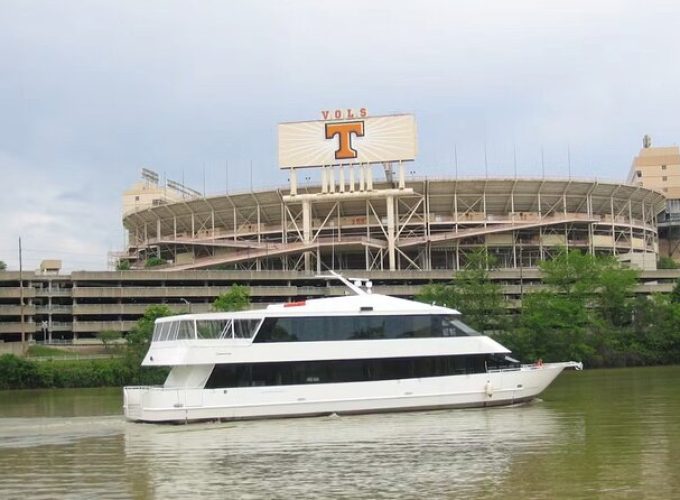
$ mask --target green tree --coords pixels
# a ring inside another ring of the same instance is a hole
[[[657,269],[676,269],[680,268],[680,264],[670,257],[666,256],[659,257],[657,264]]]
[[[463,314],[466,322],[479,331],[497,331],[505,329],[505,312],[501,287],[490,279],[489,270],[495,267],[496,259],[484,249],[479,249],[468,254],[466,263],[463,269],[456,273],[451,283],[446,285],[436,284],[426,285],[416,299],[430,303],[435,302],[440,305],[456,308]]]
[[[670,302],[680,304],[680,278],[676,283],[670,295]]]
[[[502,342],[523,360],[530,361],[541,359],[548,361],[561,361],[566,359],[581,360],[585,359],[592,354],[592,348],[587,344],[588,318],[588,312],[584,301],[556,293],[550,290],[542,290],[524,296],[521,315],[518,328],[510,335],[502,336]]]
[[[130,261],[126,259],[122,259],[117,262],[116,266],[116,270],[121,271],[125,271],[130,270],[131,266],[130,265]]]
[[[153,305],[147,308],[142,318],[139,319],[136,324],[126,337],[127,345],[125,360],[127,366],[130,371],[132,380],[136,383],[155,382],[162,381],[168,370],[143,368],[140,365],[149,348],[153,333],[155,320],[161,317],[169,316],[173,314],[167,305]]]
[[[106,352],[109,353],[113,351],[116,343],[121,337],[121,333],[116,331],[110,330],[104,330],[97,333],[96,336],[102,343]]]
[[[158,257],[153,256],[155,257],[149,257],[145,262],[145,268],[151,268],[166,265],[166,261]]]
[[[250,305],[250,297],[249,288],[241,285],[233,284],[228,292],[219,295],[213,303],[213,309],[217,311],[238,311],[248,309]]]
[[[0,356],[0,389],[14,389],[31,388],[36,387],[38,376],[36,372],[36,365],[28,360],[19,357],[12,354],[4,354]]]
[[[7,269],[7,266],[5,262],[4,261],[0,261],[0,271],[3,271]]]
[[[507,342],[529,359],[541,358],[552,361],[567,358],[586,361],[591,365],[615,364],[626,364],[629,348],[633,340],[631,336],[634,307],[634,288],[637,282],[638,271],[625,268],[613,257],[585,254],[577,250],[567,251],[563,247],[553,259],[539,263],[545,290],[525,296],[518,332]]]
[[[539,267],[542,273],[542,282],[555,291],[570,297],[582,298],[592,294],[597,287],[601,268],[603,264],[602,258],[575,250],[569,251],[562,247],[551,260],[545,260],[539,263]]]
[[[669,294],[656,294],[650,298],[644,297],[637,298],[634,314],[632,342],[629,348],[630,352],[636,354],[635,364],[667,364],[680,362],[680,303],[674,302]]]
[[[625,326],[631,324],[634,296],[634,290],[638,280],[639,274],[637,270],[623,267],[612,257],[602,258],[598,266],[599,273],[596,278],[595,303],[600,317],[612,328]]]

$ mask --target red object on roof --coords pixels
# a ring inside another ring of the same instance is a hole
[[[303,306],[307,303],[306,302],[304,299],[303,301],[299,301],[286,303],[285,302],[284,307],[292,307]]]

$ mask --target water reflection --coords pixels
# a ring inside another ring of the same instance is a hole
[[[579,433],[562,428],[576,423],[561,422],[554,412],[540,405],[493,410],[447,411],[350,417],[262,421],[175,427],[133,426],[125,432],[125,453],[128,460],[148,466],[146,471],[157,495],[165,497],[190,495],[192,491],[231,491],[247,497],[365,497],[410,498],[421,496],[423,491],[438,498],[454,492],[472,494],[479,491],[480,486],[501,483],[519,454],[551,448],[562,437]]]
[[[255,421],[181,426],[163,426],[127,423],[118,417],[55,419],[5,419],[0,430],[0,469],[13,471],[11,477],[0,480],[4,491],[18,496],[26,484],[31,484],[33,497],[82,496],[184,498],[200,492],[203,496],[220,497],[226,492],[240,498],[341,497],[415,497],[426,491],[437,498],[455,492],[473,494],[483,488],[501,484],[519,455],[548,449],[561,439],[578,437],[582,429],[577,419],[561,420],[554,411],[539,403],[522,407],[499,409]]]
[[[566,374],[545,396],[545,401],[513,408],[235,422],[173,426],[126,423],[120,415],[98,416],[99,408],[110,405],[119,413],[118,394],[100,394],[100,402],[82,400],[75,417],[0,418],[0,498],[69,498],[226,498],[357,498],[453,498],[569,498],[672,497],[680,488],[680,395],[674,384],[680,374],[680,367],[649,370],[619,370]],[[3,400],[0,414],[11,415],[10,400]],[[58,406],[47,404],[48,414],[62,413]],[[71,401],[63,406],[69,411],[74,408]],[[17,405],[27,407],[19,396]]]

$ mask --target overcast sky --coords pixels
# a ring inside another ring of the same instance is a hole
[[[513,153],[516,149],[518,175],[541,176],[541,148],[547,176],[566,176],[569,150],[572,176],[623,180],[646,132],[656,145],[674,145],[680,141],[680,2],[674,1],[396,1],[135,1],[67,2],[0,0],[0,259],[18,268],[17,239],[22,236],[25,269],[35,269],[42,258],[61,258],[67,270],[106,268],[107,251],[122,249],[121,193],[138,179],[141,167],[148,167],[202,191],[204,172],[208,194],[226,191],[225,161],[229,161],[229,191],[249,189],[251,160],[254,166],[254,188],[271,187],[287,182],[276,166],[276,123],[320,118],[322,109],[367,107],[371,116],[405,111],[416,114],[419,142],[416,175],[454,175],[453,150],[458,149],[459,176],[484,175],[485,144],[490,175],[513,175]]]

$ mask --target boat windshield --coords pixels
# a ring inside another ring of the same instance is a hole
[[[446,316],[442,318],[442,336],[476,336],[481,334],[458,319],[454,316]]]
[[[253,337],[259,326],[261,320],[257,319],[178,319],[179,320],[159,322],[155,324],[152,341],[169,341],[181,339],[224,339],[228,338],[249,339]]]
[[[357,340],[399,338],[458,337],[481,335],[454,315],[393,315],[312,316],[270,317],[265,319],[254,341],[258,343],[267,342],[296,342]]]

